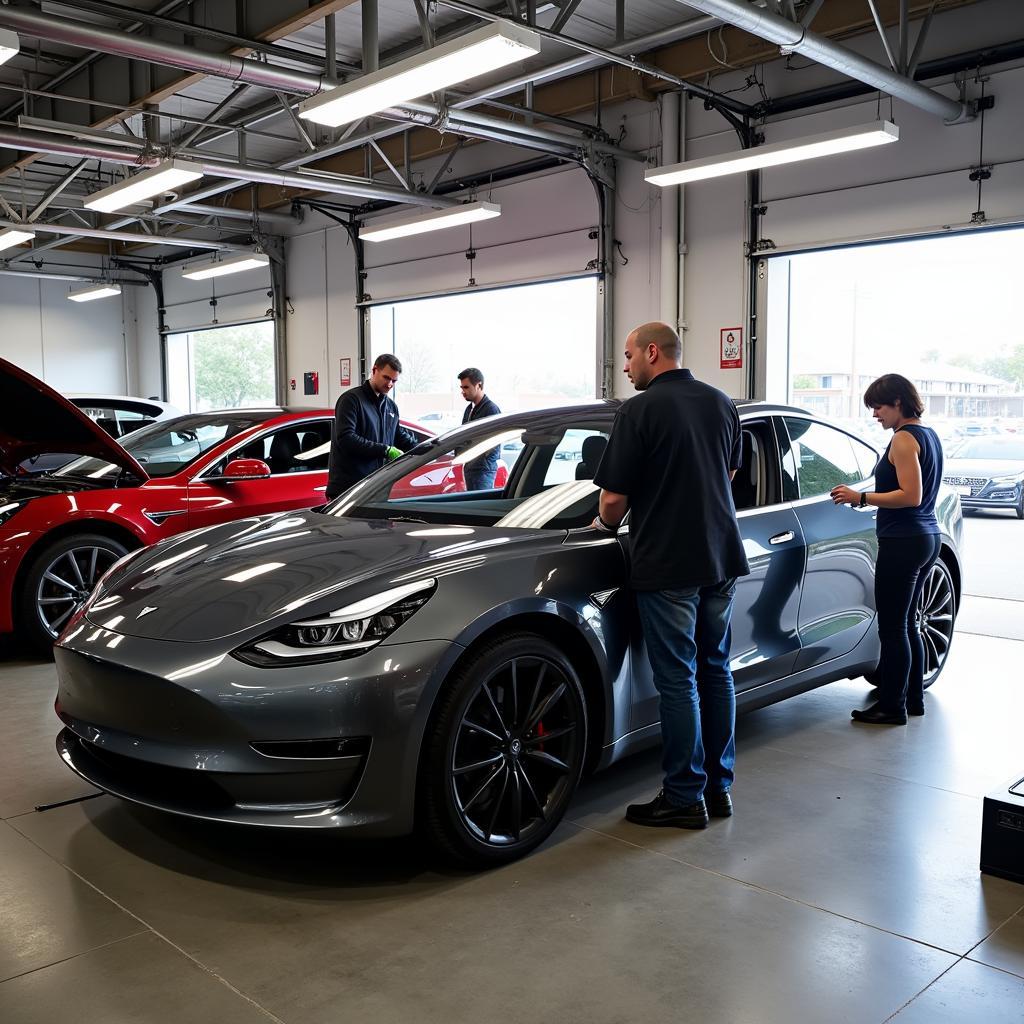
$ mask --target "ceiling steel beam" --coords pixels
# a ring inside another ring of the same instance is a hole
[[[104,0],[58,0],[60,5],[71,9],[96,13],[120,20],[129,21],[160,27],[186,35],[212,39],[240,48],[301,63],[321,70],[325,69],[325,59],[306,51],[278,44],[248,38],[220,30],[177,20],[156,14],[144,13],[136,9]],[[358,70],[357,65],[341,63],[343,70],[353,72]]]
[[[942,117],[947,123],[960,120],[970,114],[968,107],[885,67],[804,27],[763,8],[756,7],[744,0],[677,0],[686,6],[715,17],[790,51],[798,53],[845,75],[863,82],[911,105]],[[450,4],[454,0],[438,0]]]
[[[34,223],[63,191],[69,186],[84,168],[88,161],[83,159],[47,191],[26,219],[28,223]]]
[[[538,27],[534,26],[530,30],[544,38],[593,55],[609,63],[622,65],[638,72],[669,83],[686,92],[731,109],[738,106],[745,112],[747,108],[715,93],[711,90],[687,81],[677,76],[639,60],[631,55],[603,48]],[[474,15],[485,21],[516,25],[514,21],[459,0],[435,0],[441,5],[465,13]]]
[[[34,232],[39,233],[91,238],[112,241],[140,243],[144,245],[157,244],[181,247],[202,248],[221,251],[238,249],[239,246],[217,242],[177,236],[154,235],[106,229],[59,225],[50,223],[35,223],[32,228]],[[0,220],[0,228],[13,228],[24,227],[24,223]]]
[[[55,88],[72,77],[80,71],[85,69],[103,55],[98,52],[92,52],[61,73],[46,82],[46,88]],[[152,13],[159,15],[169,14],[191,0],[168,0]],[[133,33],[138,31],[144,26],[139,20],[134,20],[124,28],[124,32]],[[0,113],[0,117],[6,117],[22,107],[23,103],[19,102],[10,106]]]
[[[85,23],[61,19],[19,8],[0,6],[0,26],[28,36],[137,60],[141,60],[249,84],[272,90],[311,95],[334,83],[328,81],[325,74],[294,70],[224,53],[213,53],[156,39],[150,39]]]

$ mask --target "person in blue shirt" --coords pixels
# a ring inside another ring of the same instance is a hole
[[[835,503],[877,507],[878,551],[875,576],[875,600],[880,643],[880,695],[876,704],[852,711],[852,719],[866,724],[905,725],[909,715],[924,715],[923,671],[924,647],[916,612],[929,569],[938,557],[941,543],[934,505],[942,478],[943,453],[937,433],[920,422],[924,407],[913,382],[898,374],[887,374],[874,381],[865,392],[863,401],[883,428],[893,430],[893,436],[875,470],[875,491],[861,493],[847,486],[838,486],[830,492]]]
[[[465,424],[489,416],[500,414],[501,410],[494,401],[485,394],[483,373],[477,368],[469,367],[458,374],[461,393],[468,404],[463,414],[462,423]],[[494,485],[499,459],[499,446],[483,453],[465,465],[466,490],[470,491],[491,489]]]

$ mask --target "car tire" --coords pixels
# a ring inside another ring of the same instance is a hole
[[[923,685],[926,690],[934,683],[944,669],[952,641],[957,607],[957,597],[952,574],[941,556],[929,569],[919,605],[918,614],[925,645],[925,667]],[[873,687],[881,686],[881,671],[879,665],[864,675],[865,680]]]
[[[1024,520],[1024,487],[1022,487],[1021,495],[1015,508],[1015,513],[1018,520]]]
[[[583,767],[587,743],[587,712],[582,688],[573,664],[555,644],[538,635],[517,632],[490,642],[472,654],[443,688],[433,714],[421,761],[418,822],[429,843],[447,860],[475,868],[500,866],[522,857],[546,840],[562,819],[578,783]]]
[[[44,656],[52,656],[52,646],[59,632],[83,603],[102,575],[129,550],[119,541],[100,534],[83,533],[66,536],[43,547],[30,563],[23,582],[19,599],[19,625],[22,636],[31,649]]]

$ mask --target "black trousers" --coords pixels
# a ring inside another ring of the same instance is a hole
[[[938,557],[941,544],[939,535],[918,535],[907,537],[879,537],[875,579],[875,596],[881,652],[880,704],[888,711],[900,713],[908,706],[921,705],[923,697],[924,646],[917,619],[917,608],[928,570]]]

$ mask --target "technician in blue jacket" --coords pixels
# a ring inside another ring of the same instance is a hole
[[[398,406],[388,396],[403,369],[399,360],[394,354],[380,354],[375,361],[369,379],[341,394],[335,408],[335,427],[330,456],[326,497],[330,500],[390,461],[417,445],[416,437],[400,425]]]

